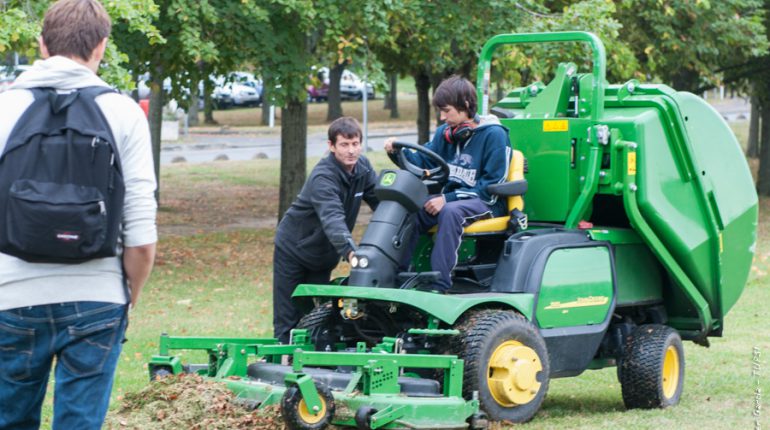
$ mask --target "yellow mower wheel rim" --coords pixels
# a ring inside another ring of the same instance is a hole
[[[301,399],[298,404],[298,415],[305,423],[310,424],[315,424],[321,421],[324,417],[326,413],[326,403],[323,397],[320,397],[321,407],[317,414],[315,415],[309,410],[306,403],[304,399]]]
[[[544,369],[537,352],[517,341],[509,340],[499,345],[493,352],[488,362],[487,377],[487,382],[491,395],[498,404],[505,407],[511,407],[526,404],[533,400],[539,391],[542,384],[536,380],[536,375]]]
[[[679,385],[680,369],[680,360],[678,351],[674,345],[670,345],[666,350],[662,370],[662,383],[663,393],[666,398],[669,399],[673,398]]]

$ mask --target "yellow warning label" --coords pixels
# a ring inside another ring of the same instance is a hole
[[[627,174],[630,175],[636,175],[637,171],[636,154],[636,152],[629,152],[628,155],[628,170]]]
[[[568,120],[543,120],[543,132],[564,132],[568,131],[569,125]]]
[[[584,297],[578,298],[574,301],[564,303],[557,301],[552,302],[546,307],[543,309],[562,309],[582,307],[599,306],[607,304],[609,300],[607,296],[590,296],[588,297]]]

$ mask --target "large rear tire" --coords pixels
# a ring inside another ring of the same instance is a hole
[[[624,404],[629,409],[640,408],[644,409],[663,408],[675,405],[679,402],[682,393],[684,378],[684,353],[681,338],[675,330],[666,326],[655,324],[639,326],[633,331],[626,344],[623,357],[619,371],[619,376]]]
[[[459,324],[455,328],[459,329],[461,334],[455,337],[452,348],[453,352],[464,359],[465,365],[463,385],[463,395],[469,399],[477,390],[481,408],[492,421],[507,421],[518,423],[529,421],[539,409],[547,393],[549,382],[549,361],[545,343],[535,326],[520,315],[512,311],[490,310],[482,310],[470,314]]]

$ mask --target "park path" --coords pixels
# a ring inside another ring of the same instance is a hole
[[[178,142],[163,142],[161,150],[161,166],[183,161],[189,164],[195,164],[223,160],[247,160],[258,158],[280,159],[280,128],[262,128],[257,131],[239,131],[231,129],[205,128],[195,128]],[[381,151],[385,138],[395,136],[408,142],[416,143],[417,131],[415,127],[402,125],[390,126],[381,123],[370,125],[368,132],[368,150],[373,151]],[[728,122],[748,120],[751,106],[744,98],[737,97],[732,99],[711,100],[712,104]],[[309,132],[307,143],[307,157],[321,157],[327,150],[327,137],[325,132]]]

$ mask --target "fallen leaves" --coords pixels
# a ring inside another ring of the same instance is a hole
[[[254,411],[249,411],[236,403],[236,397],[224,384],[203,379],[198,375],[192,374],[167,377],[153,382],[143,389],[134,393],[128,393],[123,397],[119,411],[108,416],[104,427],[110,429],[175,430],[180,429],[205,430],[244,429],[283,429],[284,425],[277,407],[269,407]]]

